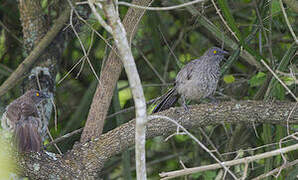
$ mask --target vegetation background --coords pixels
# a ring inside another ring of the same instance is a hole
[[[230,57],[222,64],[222,75],[215,97],[220,101],[258,100],[270,103],[277,101],[296,101],[276,79],[260,60],[263,60],[297,97],[297,44],[285,20],[279,0],[212,0],[178,9],[166,11],[146,11],[140,22],[134,39],[131,44],[133,53],[141,79],[146,99],[148,102],[164,93],[171,87],[177,73],[186,63],[201,56],[210,47],[215,46],[222,47],[230,52]],[[69,35],[64,42],[65,47],[57,66],[57,74],[55,78],[55,102],[58,120],[58,130],[54,129],[54,114],[51,120],[49,128],[54,139],[84,126],[98,82],[86,59],[80,61],[84,55],[78,37]],[[221,124],[221,125],[190,129],[197,138],[211,149],[216,148],[222,160],[227,160],[265,152],[279,147],[278,141],[288,135],[287,126],[267,124]],[[147,156],[147,170],[149,179],[159,179],[159,173],[183,168],[180,161],[187,167],[194,167],[214,163],[214,160],[189,137],[184,135],[176,135],[166,141],[162,136],[147,140],[146,144]],[[12,0],[0,1],[0,83],[1,85],[27,56],[20,19],[18,2]],[[84,46],[88,50],[90,62],[98,76],[110,50],[105,41],[96,35],[95,30],[112,44],[112,38],[97,22],[92,14],[86,21],[94,27],[82,26],[79,30],[79,35]],[[123,71],[118,82],[104,127],[103,133],[107,132],[134,118],[133,101],[126,75]],[[101,175],[105,179],[131,179],[135,178],[134,152],[132,147],[123,153],[113,157],[105,165]],[[265,173],[284,164],[281,155],[276,157],[258,161],[249,166],[248,179]],[[298,2],[293,0],[283,0],[289,24],[294,32],[298,33]],[[6,105],[24,92],[28,77],[24,74],[25,79],[2,97],[0,101],[0,107],[3,112]],[[191,174],[188,179],[214,179],[221,176],[225,172],[218,170]],[[51,18],[58,16],[49,10],[57,8],[59,0],[50,1],[41,0],[42,12]],[[81,138],[79,133],[57,144],[63,153],[70,150],[75,142]],[[294,165],[282,171],[278,179],[295,179],[298,174],[298,167]],[[163,1],[154,1],[151,6],[158,7],[166,7],[185,2],[181,0],[165,0]],[[244,171],[245,165],[233,166],[233,171],[240,176]],[[298,153],[294,151],[288,154],[287,161],[297,160]],[[120,17],[123,18],[129,8],[125,6],[119,6]],[[290,134],[297,132],[297,125],[292,125],[288,128]],[[56,152],[55,147],[49,146],[47,150]],[[67,26],[61,33],[66,33],[71,27]],[[289,141],[283,145],[292,145],[296,141]],[[148,113],[153,106],[148,106]],[[205,99],[202,103],[208,103]]]

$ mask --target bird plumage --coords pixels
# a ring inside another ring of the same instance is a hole
[[[41,139],[42,124],[40,116],[38,112],[37,105],[43,100],[49,97],[41,91],[35,90],[30,90],[26,92],[26,93],[15,100],[6,107],[6,111],[3,115],[1,121],[1,125],[3,129],[12,132],[15,140],[16,144],[20,151],[24,152],[25,151],[40,151],[41,147]]]
[[[182,68],[178,73],[175,80],[175,84],[173,88],[168,91],[162,98],[162,99],[153,110],[153,113],[161,111],[170,108],[178,99],[181,96],[184,102],[183,102],[186,108],[185,99],[187,99],[199,101],[200,99],[208,97],[214,94],[215,90],[216,90],[220,74],[220,67],[219,65],[224,56],[228,52],[216,47],[214,47],[207,50],[204,55],[197,59],[191,61]]]

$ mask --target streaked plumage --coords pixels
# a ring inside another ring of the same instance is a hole
[[[220,74],[220,63],[224,57],[227,52],[217,47],[214,47],[209,49],[198,59],[193,60],[184,66],[179,72],[176,77],[175,86],[171,89],[164,95],[163,95],[162,99],[156,107],[154,108],[153,113],[165,110],[171,107],[178,99],[181,96],[183,100],[184,106],[186,109],[185,99],[187,99],[199,101],[200,99],[208,97],[214,94],[215,90],[216,90]]]

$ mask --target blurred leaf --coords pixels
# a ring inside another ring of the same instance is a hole
[[[124,106],[128,100],[130,100],[132,97],[131,91],[129,87],[128,87],[120,91],[119,92],[119,99],[121,108],[124,108]],[[118,85],[119,89],[124,88],[122,87],[128,86],[128,81],[118,81]]]
[[[190,139],[189,136],[183,135],[175,135],[175,140],[177,140],[177,142],[184,142],[189,139]]]
[[[235,77],[232,75],[225,75],[224,78],[225,83],[229,84],[235,82]]]
[[[227,3],[226,0],[218,0],[218,3],[221,10],[222,11],[226,21],[227,21],[228,26],[232,29],[233,33],[235,33],[239,40],[241,41],[241,35],[240,31],[237,26],[234,18],[230,11],[230,8],[229,8]]]
[[[259,73],[252,77],[249,81],[250,86],[252,87],[256,87],[262,85],[266,79],[266,74],[262,72],[259,72]]]
[[[202,174],[201,172],[197,172],[199,173],[194,173],[189,176],[194,179],[199,179],[200,176],[201,178]]]
[[[217,174],[216,171],[208,171],[204,173],[204,179],[214,179],[215,178]]]
[[[291,85],[295,84],[295,79],[293,77],[285,76],[280,78],[287,86],[291,86]]]
[[[272,14],[276,14],[280,12],[281,12],[281,10],[280,5],[278,0],[272,0]]]
[[[6,132],[0,129],[0,167],[0,179],[11,179],[14,171],[15,169],[15,162],[9,157],[12,157],[12,154],[9,154],[15,152],[9,142],[10,138],[4,138],[8,136],[5,135]]]

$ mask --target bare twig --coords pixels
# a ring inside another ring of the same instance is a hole
[[[260,180],[272,175],[278,172],[283,169],[294,166],[294,165],[298,164],[298,159],[295,160],[291,162],[287,162],[289,163],[284,164],[281,166],[277,168],[276,168],[269,172],[265,174],[263,174],[251,180]]]
[[[54,144],[53,140],[54,142],[54,140],[47,126],[47,133],[50,138],[50,139],[52,143],[52,145],[53,143],[55,147],[60,155],[62,155],[62,153],[60,149],[57,145],[55,142]]]
[[[298,102],[298,98],[294,95],[284,82],[280,80],[280,79],[273,71],[266,63],[262,58],[261,61],[263,64],[272,74],[281,84],[288,92],[295,100],[297,102]]]
[[[118,14],[111,0],[107,2],[103,3],[103,7],[106,18],[110,21],[111,33],[116,43],[115,44],[118,50],[127,75],[132,92],[134,101],[136,108],[136,122],[135,139],[136,143],[135,145],[136,159],[136,163],[137,179],[146,179],[145,141],[146,127],[147,118],[146,111],[146,104],[140,79],[128,41],[126,36],[126,32]],[[88,0],[89,5],[92,9],[93,4],[90,0]],[[94,14],[100,15],[95,11],[93,11]],[[98,21],[103,25],[102,22]]]
[[[248,163],[259,160],[275,156],[281,155],[281,154],[297,150],[298,148],[298,144],[297,144],[286,147],[260,154],[239,159],[235,160],[228,161],[222,162],[223,165],[228,166],[232,166],[244,163]],[[169,172],[164,172],[159,174],[161,177],[169,179],[171,178],[183,176],[190,174],[204,171],[217,169],[222,168],[221,164],[212,164],[210,165],[197,167],[180,170]]]
[[[298,102],[296,102],[294,107],[292,109],[287,119],[287,131],[288,135],[290,135],[289,124],[289,120],[297,106]]]
[[[229,170],[227,166],[222,163],[209,149],[194,136],[182,126],[174,120],[166,116],[154,115],[152,115],[148,117],[149,120],[156,119],[158,118],[167,120],[173,123],[182,130],[191,138],[198,144],[207,152],[209,153],[212,158],[218,162],[220,166],[224,168],[227,172],[229,172],[234,179],[237,179],[237,177]],[[163,176],[164,173],[161,173],[160,176],[165,178],[161,178],[163,179],[170,179],[166,176]],[[191,169],[190,167],[189,169]]]
[[[6,27],[4,23],[0,20],[0,26],[2,26],[4,30],[5,30],[15,39],[22,45],[23,45],[23,42],[13,33]]]
[[[239,40],[235,33],[235,31],[234,33],[230,27],[229,27],[227,23],[223,17],[220,12],[220,8],[219,10],[217,6],[214,1],[215,0],[211,0],[213,4],[215,9],[216,9],[216,13],[218,14],[220,18],[223,22],[224,24],[230,32],[235,38],[239,43]]]
[[[104,28],[105,29],[111,34],[112,34],[112,31],[111,26],[109,26],[99,14],[98,12],[97,14],[97,11],[93,3],[89,3],[89,5],[93,13],[97,19],[98,21]]]
[[[169,50],[171,54],[174,58],[175,59],[177,64],[180,65],[179,62],[180,64],[180,62],[175,54],[172,49],[169,45],[163,33],[160,28],[161,27],[158,28],[166,45]]]
[[[38,87],[40,91],[42,90],[41,85],[39,79],[38,72],[36,72],[35,76],[37,81]],[[42,105],[41,112],[43,121],[47,121],[46,122],[50,120],[48,119],[46,119],[44,111],[44,108],[42,104],[41,107]],[[53,138],[50,132],[48,127],[46,127],[46,129],[47,133],[50,138],[51,141],[53,141]],[[62,153],[60,149],[55,142],[54,145],[60,155],[62,155]],[[44,123],[43,125],[45,125]]]
[[[156,76],[160,79],[160,80],[163,84],[167,83],[165,81],[154,67],[146,57],[142,51],[143,50],[141,50],[136,46],[135,46],[138,51],[148,65],[152,70]]]
[[[73,31],[75,35],[79,41],[81,48],[83,52],[84,56],[89,64],[90,67],[92,71],[99,83],[100,83],[99,77],[98,76],[95,71],[91,62],[89,58],[86,50],[76,30],[73,25],[72,20],[74,10],[76,13],[76,11],[70,0],[68,0],[69,3],[72,9],[71,8],[70,19],[70,26],[71,26]],[[76,14],[78,14],[77,12]]]
[[[251,148],[243,150],[240,151],[245,152],[253,153],[253,151],[256,151],[260,149],[265,148],[272,146],[276,146],[276,145],[280,144],[280,142],[276,142],[274,143],[266,144],[255,148]],[[240,150],[236,150],[238,151],[228,152],[222,154],[220,155],[225,156],[233,154],[237,154],[239,151]],[[294,140],[286,140],[288,141],[284,141],[281,143],[285,143],[293,141]]]
[[[133,4],[121,1],[117,3],[120,5],[123,5],[135,8],[148,10],[159,11],[165,11],[172,10],[188,6],[194,4],[201,2],[203,2],[206,0],[196,0],[189,2],[178,5],[167,7],[146,7]]]
[[[296,36],[294,31],[293,30],[289,21],[287,15],[285,11],[285,8],[284,8],[282,0],[279,0],[281,9],[282,9],[283,14],[287,25],[291,33],[291,36],[292,34],[294,41],[295,39],[296,44],[298,44],[298,40]]]
[[[81,132],[82,132],[83,128],[82,128],[75,130],[62,136],[58,138],[57,138],[44,146],[45,148],[53,144],[55,144],[64,140],[65,139],[66,139],[72,136]]]
[[[18,67],[6,80],[0,87],[0,97],[3,95],[12,88],[20,81],[25,77],[24,73],[28,71],[37,60],[37,59],[46,48],[53,40],[65,24],[63,23],[67,22],[69,14],[70,14],[70,9],[68,6],[61,14],[52,27],[42,39],[29,55]]]

